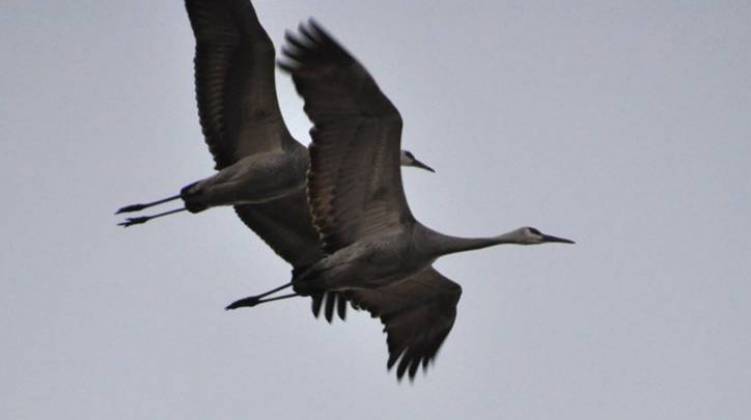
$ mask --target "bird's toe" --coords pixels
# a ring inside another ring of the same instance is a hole
[[[259,302],[259,298],[255,296],[245,298],[241,299],[234,302],[225,307],[225,310],[233,310],[242,307],[251,307],[256,306]]]
[[[117,210],[118,211],[114,214],[119,214],[129,212],[134,212],[138,211],[143,210],[146,206],[142,204],[133,204],[135,205],[131,205],[125,206]]]
[[[118,223],[119,226],[127,227],[132,225],[144,223],[150,219],[149,217],[144,216],[144,217],[127,218],[124,222]]]

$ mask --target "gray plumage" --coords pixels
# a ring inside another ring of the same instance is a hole
[[[305,111],[314,124],[311,134],[313,142],[310,148],[311,166],[308,176],[308,195],[314,222],[320,233],[322,244],[328,255],[294,277],[292,283],[296,292],[303,295],[332,291],[342,293],[357,306],[368,310],[385,324],[389,352],[388,367],[397,366],[397,378],[407,374],[413,379],[420,366],[427,367],[453,326],[461,287],[432,268],[432,263],[442,255],[507,243],[528,245],[549,242],[573,243],[572,241],[543,234],[534,228],[524,227],[499,236],[487,238],[461,238],[440,234],[419,223],[408,208],[399,167],[402,119],[397,109],[381,91],[366,69],[318,25],[312,20],[300,26],[298,35],[287,33],[281,67],[291,73],[297,90],[305,102]]]

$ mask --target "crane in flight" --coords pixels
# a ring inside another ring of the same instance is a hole
[[[178,194],[152,202],[128,205],[117,210],[116,214],[136,212],[161,204],[180,199],[184,202],[184,207],[151,215],[128,218],[118,225],[126,227],[147,222],[152,219],[184,211],[195,213],[217,206],[254,204],[272,201],[289,195],[304,194],[306,173],[310,162],[308,149],[292,137],[286,126],[279,108],[275,83],[275,50],[272,41],[260,23],[252,4],[246,0],[186,0],[186,7],[196,40],[195,59],[195,87],[200,122],[205,139],[214,158],[216,174],[183,187]],[[400,151],[400,161],[403,166],[411,166],[434,172],[432,168],[421,162],[409,151]]]
[[[288,32],[280,66],[291,74],[297,90],[305,102],[305,110],[312,123],[311,167],[308,174],[307,189],[314,223],[320,233],[321,243],[327,255],[306,269],[295,271],[291,282],[269,292],[238,301],[237,306],[253,306],[263,302],[294,296],[336,292],[342,294],[356,307],[365,309],[384,323],[389,353],[387,368],[397,366],[396,375],[400,380],[406,373],[412,380],[421,365],[425,370],[452,329],[462,288],[432,267],[433,261],[444,255],[504,244],[530,245],[548,243],[575,243],[571,240],[545,234],[533,227],[522,227],[497,236],[478,238],[461,238],[436,232],[417,221],[409,209],[403,188],[400,167],[400,151],[402,119],[397,109],[383,93],[364,67],[314,21],[300,25],[297,35]],[[294,293],[269,299],[264,296],[290,286],[294,287]]]

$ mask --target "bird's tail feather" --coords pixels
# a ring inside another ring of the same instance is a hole
[[[314,274],[312,271],[313,264],[294,267],[292,271],[292,282],[296,292],[304,295],[308,295],[312,298],[311,309],[317,319],[323,311],[325,319],[330,323],[333,321],[335,312],[341,320],[346,320],[346,314],[347,300],[342,293],[320,290],[316,290],[315,287],[311,287],[314,279]]]

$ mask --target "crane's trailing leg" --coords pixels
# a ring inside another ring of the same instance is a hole
[[[123,222],[117,224],[120,226],[127,227],[132,225],[145,223],[149,220],[160,217],[188,210],[184,207],[182,208],[175,209],[168,211],[152,215],[128,218]]]
[[[129,212],[133,212],[140,211],[144,209],[168,202],[182,198],[181,197],[181,193],[177,195],[173,196],[163,199],[147,203],[140,204],[136,204],[125,206],[119,209],[115,214],[119,214]]]
[[[232,303],[224,309],[229,310],[236,309],[242,307],[252,307],[261,303],[293,297],[298,295],[297,293],[293,293],[276,297],[266,299],[262,299],[269,295],[292,286],[291,282],[260,294],[248,297],[238,300]]]

